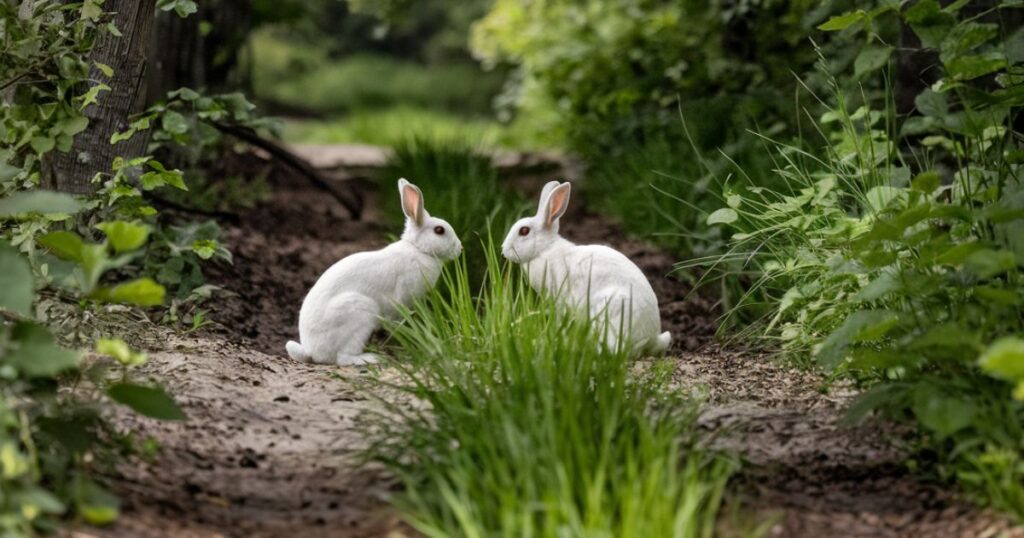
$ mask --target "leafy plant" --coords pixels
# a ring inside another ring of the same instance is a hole
[[[384,387],[398,389],[420,404],[387,402],[383,428],[370,433],[375,442],[368,454],[398,474],[406,488],[397,501],[410,523],[427,536],[655,536],[710,537],[732,461],[700,447],[695,421],[698,406],[666,388],[670,370],[657,363],[638,369],[625,354],[599,351],[589,325],[531,292],[525,279],[500,266],[492,243],[486,247],[487,276],[479,297],[475,295],[464,261],[444,273],[441,289],[407,312],[390,329],[401,350],[392,365],[399,371],[398,381],[377,380]]]
[[[0,280],[0,314],[6,322],[0,325],[0,448],[0,529],[9,536],[30,536],[56,527],[57,518],[72,510],[90,524],[106,524],[118,516],[118,500],[89,478],[89,469],[103,463],[110,450],[99,440],[112,434],[98,412],[98,393],[83,387],[57,393],[63,379],[78,376],[92,381],[89,385],[106,393],[112,399],[150,417],[176,420],[185,417],[175,403],[161,388],[133,383],[128,370],[145,362],[145,355],[131,350],[122,340],[102,339],[97,342],[97,352],[111,356],[121,365],[122,374],[116,381],[104,375],[104,366],[98,362],[81,371],[81,353],[63,348],[47,328],[33,319],[36,281],[30,261],[5,241],[0,241]],[[98,285],[102,273],[126,261],[146,240],[149,228],[133,223],[108,221],[98,226],[108,238],[100,244],[87,243],[71,232],[50,232],[40,240],[74,264],[74,277],[67,280],[81,296],[103,301],[151,304],[162,302],[163,288],[145,278],[109,287]],[[0,219],[25,218],[35,212],[80,210],[83,204],[68,196],[33,190],[4,200]]]
[[[777,144],[777,172],[791,187],[779,194],[756,186],[732,185],[723,195],[728,204],[708,217],[708,224],[733,227],[735,252],[753,263],[762,275],[748,299],[752,302],[767,300],[774,310],[761,326],[793,354],[812,357],[819,367],[848,376],[869,388],[850,411],[854,419],[875,410],[895,419],[912,420],[920,430],[920,462],[944,477],[956,479],[973,497],[1024,517],[1024,407],[1017,397],[1019,340],[1024,328],[1021,305],[1024,301],[1024,185],[1021,178],[1021,138],[1013,119],[1024,100],[1003,57],[1006,42],[1016,38],[961,12],[966,2],[942,7],[926,0],[903,8],[890,3],[872,11],[858,11],[830,20],[826,30],[870,28],[877,17],[897,16],[908,24],[926,47],[938,48],[942,71],[937,82],[917,95],[917,114],[903,119],[863,104],[850,113],[844,93],[835,84],[836,106],[820,118],[820,128],[830,143],[822,160],[792,145]],[[991,74],[994,85],[976,79]]]

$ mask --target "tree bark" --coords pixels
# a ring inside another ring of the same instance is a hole
[[[244,45],[253,24],[250,0],[206,0],[200,3],[198,12],[184,19],[172,12],[159,13],[150,46],[150,68],[147,85],[148,102],[153,103],[165,99],[168,92],[184,87],[215,92],[223,91],[230,87],[244,87],[247,81],[241,80],[236,70],[240,50]]]
[[[92,86],[107,79],[94,64],[99,63],[112,67],[115,73],[106,83],[112,90],[100,94],[98,103],[86,107],[85,114],[90,120],[88,128],[75,137],[72,147],[67,153],[51,152],[42,162],[42,187],[75,194],[91,194],[97,187],[91,180],[97,173],[110,171],[115,156],[136,157],[145,154],[148,134],[141,133],[126,141],[111,146],[111,135],[128,129],[130,115],[142,111],[145,105],[146,54],[154,25],[156,0],[107,0],[103,5],[104,12],[115,12],[113,22],[123,35],[119,37],[106,33],[99,37],[90,55]]]

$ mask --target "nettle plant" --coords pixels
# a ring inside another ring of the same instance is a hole
[[[813,357],[817,365],[871,387],[850,410],[855,419],[875,409],[895,418],[915,420],[921,432],[921,461],[937,461],[940,475],[955,478],[979,499],[1024,516],[1024,234],[1024,138],[1015,128],[1016,114],[1024,99],[1010,41],[1020,39],[974,17],[960,17],[961,1],[941,9],[935,1],[923,0],[901,11],[894,4],[872,12],[859,11],[832,20],[822,27],[833,30],[859,25],[870,30],[872,17],[899,16],[915,31],[926,48],[937,48],[943,70],[940,79],[916,97],[917,114],[905,119],[864,105],[849,114],[845,97],[836,85],[838,104],[821,118],[820,129],[830,140],[823,159],[790,145],[778,144],[777,172],[793,188],[780,194],[755,187],[732,187],[724,193],[728,205],[709,216],[708,223],[734,227],[734,252],[745,253],[763,275],[749,297],[766,297],[775,308],[762,326],[793,354]]]

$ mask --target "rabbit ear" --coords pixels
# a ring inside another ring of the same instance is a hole
[[[398,187],[400,192],[402,209],[406,217],[418,226],[422,225],[425,215],[423,196],[419,188],[402,177],[398,182]]]
[[[551,188],[542,207],[543,227],[550,229],[566,211],[570,197],[571,185],[568,181]]]
[[[544,185],[539,198],[539,202],[537,216],[543,220],[545,217],[548,204],[548,200],[553,189],[560,185],[560,181],[550,181]]]

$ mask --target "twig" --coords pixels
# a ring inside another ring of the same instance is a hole
[[[360,220],[363,207],[363,199],[351,193],[346,194],[336,189],[331,183],[324,179],[316,169],[306,161],[274,141],[264,138],[252,129],[248,127],[215,122],[211,122],[213,126],[222,132],[266,151],[308,179],[315,185],[331,194],[336,200],[344,206],[353,220]]]
[[[216,218],[235,223],[239,221],[240,217],[237,214],[220,210],[209,210],[185,206],[174,201],[150,194],[147,196],[156,204],[171,209],[182,212],[200,215],[212,218]]]

